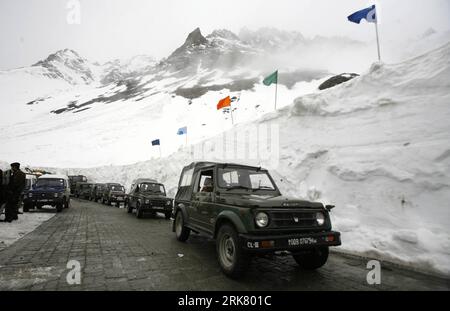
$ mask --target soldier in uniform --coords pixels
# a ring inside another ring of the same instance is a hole
[[[25,187],[26,183],[26,178],[25,174],[20,169],[20,163],[15,162],[11,164],[10,179],[8,184],[6,187],[6,197],[5,218],[5,222],[11,222],[18,219],[18,210],[20,201],[20,197],[22,192]]]

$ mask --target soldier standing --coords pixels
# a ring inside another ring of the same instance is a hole
[[[25,174],[20,170],[20,163],[15,162],[11,164],[10,179],[8,185],[6,186],[7,190],[6,200],[5,215],[5,222],[11,222],[18,219],[18,210],[20,201],[20,197],[23,190],[25,188],[26,180]]]
[[[3,214],[4,206],[3,206],[5,202],[4,186],[3,181],[3,172],[0,168],[0,215]]]

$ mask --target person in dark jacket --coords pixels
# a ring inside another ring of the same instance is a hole
[[[5,200],[4,188],[3,181],[3,172],[0,168],[0,216],[3,213]]]
[[[15,162],[11,164],[10,178],[7,186],[5,214],[5,222],[11,222],[18,219],[18,210],[20,201],[20,197],[22,192],[25,187],[26,183],[26,178],[25,174],[20,169],[20,163]]]

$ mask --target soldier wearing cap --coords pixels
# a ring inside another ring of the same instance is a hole
[[[6,195],[5,218],[5,222],[11,222],[18,219],[18,212],[21,194],[26,184],[26,177],[24,173],[20,169],[20,163],[15,162],[11,164],[11,168],[9,182],[6,186]]]

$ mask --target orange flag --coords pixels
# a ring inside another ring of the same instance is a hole
[[[220,100],[217,105],[217,110],[219,110],[226,107],[230,107],[231,105],[231,100],[230,96],[227,96],[227,97]]]

